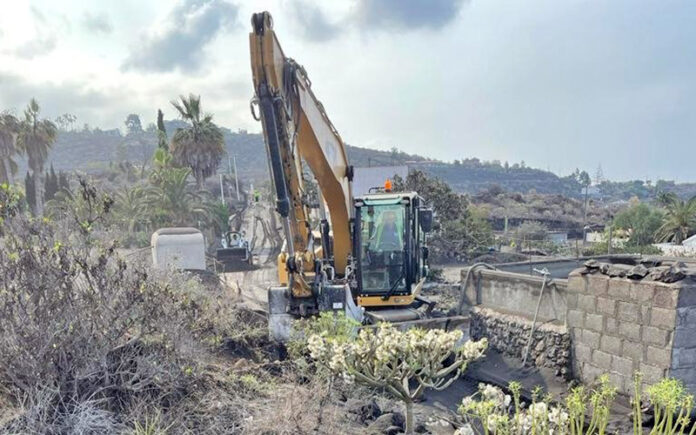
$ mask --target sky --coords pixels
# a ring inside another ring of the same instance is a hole
[[[53,118],[64,113],[75,114],[79,123],[104,128],[122,127],[128,113],[138,113],[145,124],[154,122],[158,107],[171,119],[176,115],[170,101],[183,93],[201,95],[203,108],[222,126],[256,132],[262,127],[250,116],[249,101],[253,95],[249,59],[248,37],[251,13],[267,9],[274,17],[274,28],[286,54],[305,66],[316,93],[346,143],[357,146],[400,150],[446,161],[468,158],[520,162],[565,175],[578,168],[593,174],[600,164],[605,177],[617,180],[635,179],[696,181],[696,19],[696,2],[663,0],[560,1],[556,0],[334,0],[330,1],[288,0],[151,0],[89,1],[5,0],[0,17],[0,108],[21,112],[31,97],[38,98],[45,116]]]

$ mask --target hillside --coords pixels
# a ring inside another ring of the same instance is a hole
[[[520,193],[557,194],[573,197],[581,197],[581,187],[573,176],[560,177],[552,172],[528,167],[523,164],[510,165],[496,161],[487,162],[474,158],[447,163],[405,153],[397,150],[383,151],[347,145],[349,161],[356,167],[395,165],[407,165],[444,180],[460,193],[475,194],[491,188]],[[56,170],[79,170],[89,172],[99,172],[111,164],[127,160],[139,165],[148,163],[156,144],[156,136],[153,128],[141,133],[124,136],[118,129],[106,130],[61,131],[48,159],[48,164],[53,164]],[[242,178],[258,183],[268,181],[267,159],[261,134],[242,131],[234,132],[227,128],[223,128],[225,142],[228,154],[236,157],[238,170]],[[677,184],[671,181],[659,180],[653,185],[637,180],[628,182],[616,182],[606,181],[599,185],[595,197],[609,201],[629,199],[635,195],[644,200],[653,197],[658,189],[674,192],[683,197],[689,197],[696,194],[696,183]],[[177,120],[165,122],[169,135],[184,123]],[[227,171],[231,161],[222,163],[220,171]],[[20,161],[20,177],[26,169],[25,163]]]

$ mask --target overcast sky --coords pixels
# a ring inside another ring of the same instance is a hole
[[[271,12],[284,51],[306,67],[314,89],[345,141],[353,145],[387,149],[392,147],[447,161],[471,157],[519,162],[567,175],[577,166],[593,174],[600,163],[607,178],[696,181],[696,2],[617,0],[606,1],[384,0],[311,1],[307,0],[202,0],[38,1],[16,0],[4,2],[0,16],[0,109],[12,108],[20,112],[32,96],[39,100],[47,117],[72,112],[84,123],[105,128],[122,127],[127,113],[139,113],[144,123],[153,122],[158,107],[169,117],[176,115],[168,101],[183,93],[201,94],[204,110],[212,112],[220,125],[257,132],[261,126],[249,116],[249,101],[252,96],[248,46],[251,13],[265,9]]]

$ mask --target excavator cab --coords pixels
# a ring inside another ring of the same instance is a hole
[[[396,193],[387,192],[365,195],[354,199],[353,249],[353,257],[355,272],[353,283],[353,294],[357,296],[358,305],[366,308],[377,307],[409,306],[413,304],[428,272],[427,261],[426,233],[430,231],[432,226],[432,209],[425,207],[422,199],[416,192]]]

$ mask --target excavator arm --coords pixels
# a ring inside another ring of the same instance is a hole
[[[333,250],[323,247],[323,264],[331,263],[337,277],[344,276],[351,249],[350,223],[352,202],[351,186],[352,170],[348,163],[344,144],[325,112],[323,107],[311,90],[311,83],[302,67],[284,54],[272,27],[272,19],[268,11],[252,15],[253,30],[250,34],[251,61],[255,98],[252,102],[252,111],[257,119],[261,119],[276,199],[276,209],[281,217],[286,238],[286,252],[279,257],[279,274],[282,282],[285,275],[294,297],[312,297],[310,281],[323,271],[318,268],[309,221],[309,210],[305,199],[302,172],[302,161],[306,162],[318,183],[320,193],[328,211],[333,238]]]

